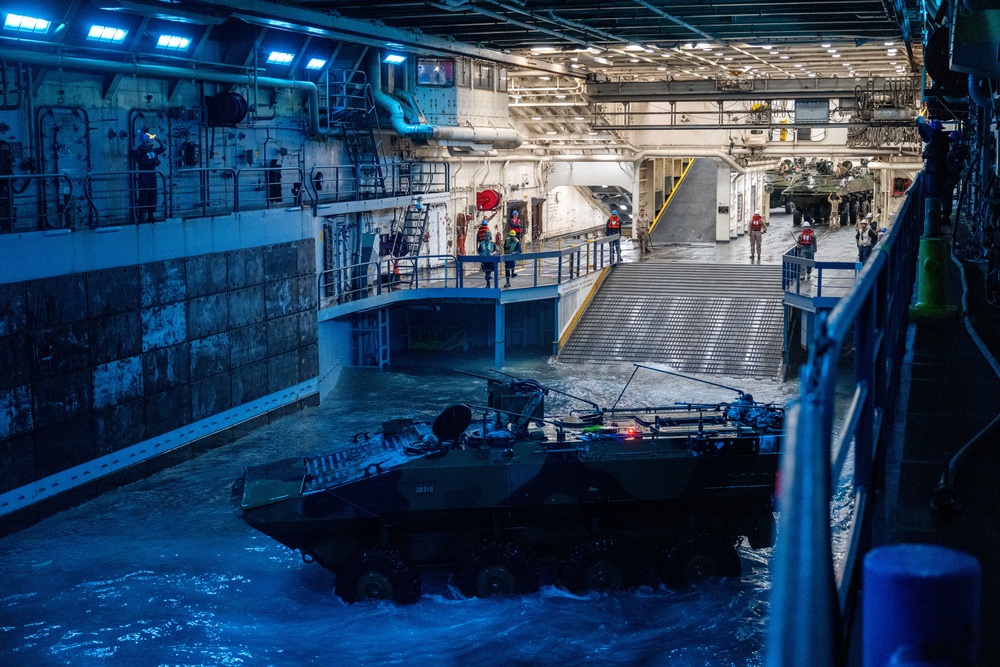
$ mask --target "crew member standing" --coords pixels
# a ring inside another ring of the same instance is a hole
[[[522,237],[522,222],[518,210],[514,209],[511,214],[511,218],[509,224],[509,230],[515,232],[519,241]]]
[[[611,214],[606,223],[606,236],[620,235],[621,231],[621,221],[616,210],[612,210]],[[620,246],[620,237],[610,242],[611,263],[622,262]]]
[[[817,247],[817,242],[816,237],[811,225],[808,221],[804,221],[800,232],[797,238],[797,246],[799,251],[799,255],[805,259],[814,260]],[[804,279],[808,280],[811,273],[811,266],[806,268],[806,275]]]
[[[762,237],[764,226],[763,219],[759,210],[756,210],[751,219],[748,226],[748,233],[750,241],[750,260],[753,261],[755,248],[758,262],[760,261],[760,257]]]
[[[159,157],[166,149],[157,141],[154,147],[155,135],[149,134],[143,129],[139,134],[139,145],[131,153],[137,170],[136,181],[136,223],[154,222],[157,196],[156,167],[160,165]]]
[[[835,230],[840,228],[840,222],[839,207],[841,202],[841,198],[835,191],[828,196],[827,200],[830,205],[829,230]]]
[[[650,236],[650,230],[651,224],[649,218],[644,209],[640,209],[638,216],[635,222],[635,227],[637,238],[639,242],[639,246],[640,252],[644,254],[652,251]]]
[[[856,241],[858,249],[858,259],[859,263],[865,263],[870,255],[872,247],[878,239],[876,232],[870,227],[868,218],[864,218],[859,225],[859,229],[856,233]]]
[[[511,257],[521,252],[521,244],[519,239],[515,230],[511,229],[508,236],[505,240],[503,247],[503,255]],[[511,287],[510,278],[516,277],[515,268],[516,259],[512,259],[505,261],[505,283],[504,287]]]

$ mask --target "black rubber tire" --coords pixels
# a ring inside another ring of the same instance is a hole
[[[559,576],[561,584],[571,593],[582,593],[586,591],[605,593],[636,588],[641,582],[641,568],[637,553],[629,546],[610,537],[595,537],[576,545],[563,562]]]
[[[739,577],[741,573],[741,563],[734,542],[727,538],[702,532],[696,532],[683,534],[671,545],[663,550],[658,566],[658,573],[663,584],[674,589],[694,584],[707,579],[721,577]]]
[[[784,206],[784,210],[786,214],[788,214],[792,213],[792,204],[790,203],[785,203]]]
[[[481,598],[510,595],[518,595],[536,592],[540,589],[539,571],[537,564],[528,551],[517,544],[495,540],[484,542],[470,550],[460,561],[456,567],[453,577],[454,583],[464,597],[468,598],[477,597]]]
[[[793,209],[793,226],[800,226],[802,221],[802,214],[797,207]]]
[[[421,582],[419,570],[405,559],[395,550],[382,548],[369,548],[360,550],[348,557],[338,569],[335,584],[335,593],[349,604],[366,601],[388,600],[400,604],[412,604],[419,600],[421,593]]]

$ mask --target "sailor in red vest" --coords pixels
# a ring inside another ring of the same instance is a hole
[[[750,242],[750,257],[751,263],[754,259],[755,248],[758,263],[760,260],[761,245],[764,226],[763,219],[760,213],[760,210],[756,210],[753,215],[748,225],[748,234]]]
[[[511,214],[511,217],[509,225],[509,231],[514,231],[519,242],[522,236],[522,222],[518,210],[514,209]]]
[[[799,252],[799,256],[805,259],[814,260],[817,244],[816,236],[809,221],[804,221],[800,232],[797,238],[797,247]],[[806,268],[806,275],[803,279],[808,280],[811,273],[811,266]]]
[[[491,231],[488,225],[488,220],[484,218],[480,223],[477,229],[477,234],[476,238],[477,246],[484,238],[488,238],[491,234]]]
[[[606,224],[606,236],[620,235],[621,231],[621,221],[616,210],[612,210]],[[620,246],[620,237],[610,242],[611,262],[613,263],[622,261]]]

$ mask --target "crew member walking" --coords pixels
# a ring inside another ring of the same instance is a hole
[[[812,226],[808,221],[804,221],[800,232],[797,238],[797,246],[799,251],[799,255],[805,259],[814,260],[817,247],[817,241]],[[806,268],[806,274],[803,279],[808,280],[811,275],[812,266]]]
[[[521,244],[516,232],[513,228],[505,240],[503,247],[503,255],[511,257],[521,252]],[[516,277],[515,268],[516,260],[511,259],[505,262],[505,283],[504,287],[511,287],[510,278]]]
[[[490,235],[487,221],[485,219],[480,226],[486,226],[486,235],[478,242],[477,249],[477,255],[484,257],[489,257],[495,254],[496,247],[492,240]],[[495,266],[493,262],[482,262],[481,267],[485,275],[486,285],[487,288],[491,287],[491,280],[493,271]]]
[[[748,233],[750,241],[750,257],[751,263],[754,259],[754,252],[756,248],[756,251],[758,263],[760,260],[761,245],[764,226],[763,219],[761,215],[760,210],[756,210],[751,219],[748,226]]]
[[[606,236],[620,235],[621,229],[621,221],[616,210],[612,210],[611,214],[606,223]],[[613,263],[622,261],[620,245],[620,237],[610,242],[610,248],[611,262]]]
[[[638,216],[635,222],[635,227],[637,238],[639,242],[640,253],[648,253],[652,251],[650,236],[650,228],[651,226],[649,218],[644,209],[640,209]]]
[[[877,233],[870,227],[868,218],[864,218],[859,225],[859,229],[856,233],[856,241],[858,249],[858,259],[859,263],[865,263],[870,255],[873,245],[878,239]]]

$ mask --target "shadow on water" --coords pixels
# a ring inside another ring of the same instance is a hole
[[[333,594],[333,575],[243,524],[229,510],[229,488],[244,466],[276,458],[332,450],[346,435],[377,428],[382,420],[400,416],[433,417],[445,404],[483,402],[485,382],[443,369],[422,367],[399,372],[348,369],[321,406],[282,419],[230,445],[103,496],[0,541],[0,662],[19,665],[314,665],[761,665],[766,622],[769,550],[740,549],[745,576],[678,592],[646,587],[622,594],[575,596],[548,584],[537,594],[508,599],[464,600],[455,594],[444,571],[427,571],[423,598],[416,606],[346,605]],[[577,366],[516,357],[505,370],[607,404],[614,402],[633,369],[632,365]],[[621,403],[639,405],[731,400],[731,392],[679,378],[639,373]],[[795,383],[709,379],[753,392],[757,400],[786,402],[798,388]],[[553,393],[548,400],[554,412],[570,408],[569,399]],[[487,362],[463,359],[461,369],[485,373]]]

